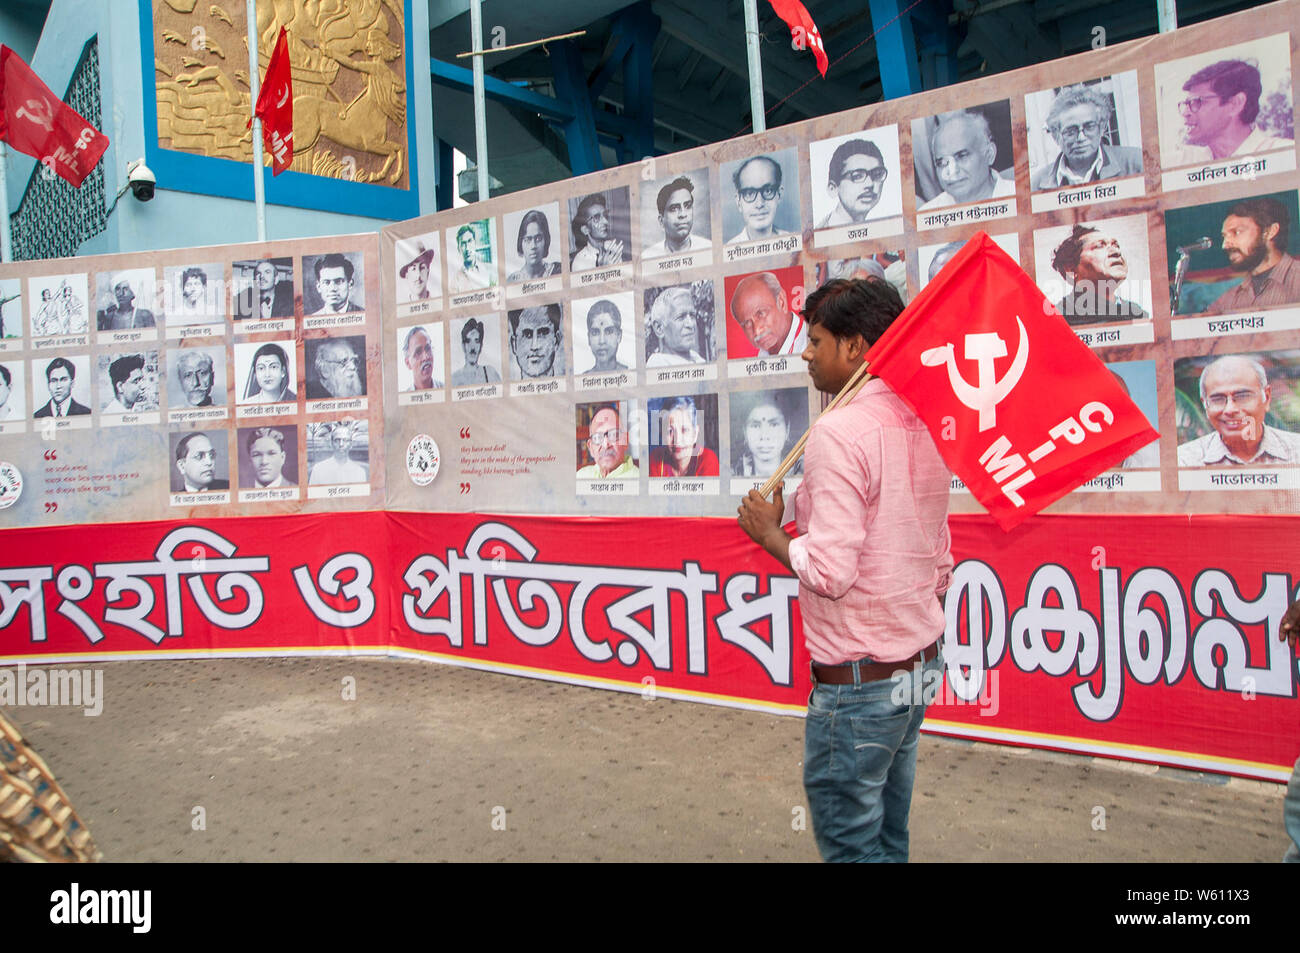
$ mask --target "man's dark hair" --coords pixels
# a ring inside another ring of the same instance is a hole
[[[740,178],[743,171],[750,163],[757,161],[764,160],[770,164],[774,171],[775,180],[774,184],[776,188],[780,188],[782,183],[782,169],[779,163],[774,159],[766,155],[760,155],[751,157],[742,162],[733,172],[733,184],[738,193],[740,188]]]
[[[1191,87],[1202,84],[1209,84],[1220,101],[1230,99],[1238,93],[1245,93],[1245,103],[1239,115],[1242,122],[1251,126],[1258,115],[1262,85],[1258,67],[1240,60],[1224,60],[1212,64],[1194,73],[1183,85],[1183,91],[1190,91]]]
[[[883,168],[884,164],[883,156],[877,146],[869,140],[863,139],[852,139],[840,144],[834,151],[830,160],[828,177],[829,183],[832,187],[837,186],[844,173],[844,167],[849,158],[855,155],[864,155],[875,159]]]
[[[584,247],[587,242],[587,237],[580,231],[585,226],[592,207],[599,205],[608,211],[609,205],[603,193],[593,193],[585,197],[580,201],[571,223],[571,229],[575,242],[580,242]]]
[[[484,343],[484,325],[482,321],[472,317],[465,322],[462,328],[461,333],[462,344],[466,343],[471,333],[477,333],[480,339],[480,344]]]
[[[543,237],[543,257],[549,254],[551,239],[548,222],[544,213],[536,209],[532,209],[525,213],[520,222],[517,239],[517,252],[523,256],[522,244],[525,233],[529,224],[537,224]]]
[[[674,192],[681,190],[687,190],[693,197],[694,189],[693,183],[687,176],[679,176],[659,190],[656,201],[659,215],[663,215],[669,199]]]
[[[587,328],[590,333],[594,319],[603,314],[610,316],[616,328],[621,332],[621,314],[616,304],[608,299],[601,299],[594,303],[589,310],[586,317]]]
[[[70,378],[75,379],[76,370],[71,361],[63,357],[57,357],[48,364],[46,370],[47,382],[52,373],[57,369],[62,368],[66,370]]]
[[[1076,271],[1087,236],[1098,231],[1095,227],[1077,224],[1073,228],[1071,233],[1054,251],[1052,262],[1052,268],[1064,278],[1068,273]]]
[[[4,365],[0,364],[0,377],[2,377],[4,382],[4,386],[9,387],[11,386],[12,379],[10,370]]]
[[[246,449],[251,454],[252,449],[257,440],[264,438],[269,438],[278,444],[283,453],[285,440],[284,435],[280,430],[274,428],[264,427],[260,427],[250,431],[246,439]]]
[[[516,334],[522,313],[527,310],[540,310],[544,311],[554,330],[558,332],[562,319],[562,310],[559,304],[554,302],[545,305],[529,307],[508,312],[508,318],[512,335]]]
[[[193,277],[198,277],[205,288],[208,281],[206,273],[202,268],[196,267],[189,267],[184,269],[182,273],[181,284],[182,290],[189,279]]]
[[[119,385],[127,381],[133,371],[138,370],[144,371],[144,356],[139,354],[131,354],[119,358],[111,363],[109,367],[109,374],[111,383],[115,396]]]
[[[187,457],[189,444],[197,437],[202,436],[207,437],[215,452],[216,443],[212,441],[208,434],[200,431],[196,431],[188,434],[178,441],[175,454],[177,462],[181,462]]]
[[[1270,198],[1250,198],[1235,203],[1229,211],[1228,215],[1251,218],[1263,233],[1270,225],[1278,224],[1278,231],[1272,242],[1274,249],[1285,254],[1288,245],[1289,237],[1289,214],[1285,205],[1276,199]]]
[[[477,235],[473,227],[469,224],[464,224],[457,230],[456,237],[456,241],[458,245],[461,235],[468,232],[475,241],[477,241]]]
[[[807,297],[803,314],[808,324],[822,327],[838,340],[860,335],[870,347],[889,327],[904,308],[903,301],[894,287],[886,281],[872,279],[835,279],[822,286]]]
[[[314,271],[316,279],[320,280],[322,271],[326,268],[339,268],[343,269],[346,279],[352,282],[354,269],[350,260],[341,254],[333,253],[326,255],[315,262]]]

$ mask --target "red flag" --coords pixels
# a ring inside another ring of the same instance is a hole
[[[0,139],[7,142],[19,151],[31,156],[78,188],[99,161],[110,140],[54,94],[19,56],[6,46],[0,45]]]
[[[293,158],[293,99],[291,73],[287,42],[287,32],[282,25],[271,56],[255,109],[255,116],[262,120],[264,144],[272,156],[273,175],[278,175],[290,166]]]
[[[829,63],[818,28],[804,5],[798,0],[769,0],[772,9],[790,27],[793,45],[797,49],[808,49],[813,52],[819,72],[825,78]]]
[[[975,235],[891,326],[866,355],[872,373],[884,379],[926,423],[945,462],[1006,531],[1159,436],[1118,380],[1075,334],[1035,284],[984,232]]]

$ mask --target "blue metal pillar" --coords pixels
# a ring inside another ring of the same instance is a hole
[[[441,139],[436,139],[435,188],[435,211],[442,211],[453,207],[456,193],[456,185],[454,171],[454,150],[451,144]]]
[[[549,45],[557,99],[573,117],[562,124],[569,155],[571,172],[575,177],[603,168],[597,137],[592,101],[583,71],[580,49],[570,40],[560,40]]]
[[[624,57],[623,70],[625,102],[625,115],[633,121],[632,129],[626,136],[628,159],[634,161],[654,154],[652,58],[653,45],[660,29],[660,19],[652,11],[649,0],[642,0],[620,12],[615,30],[624,30],[630,41],[630,47]]]
[[[922,90],[916,45],[911,17],[903,11],[907,8],[902,0],[868,0],[872,21],[877,31],[875,38],[883,94],[886,99],[900,98]]]

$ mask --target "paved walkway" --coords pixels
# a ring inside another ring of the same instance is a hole
[[[16,708],[6,710],[50,764],[110,861],[404,860],[811,861],[818,859],[811,831],[802,828],[801,719],[582,688],[420,662],[345,659],[121,662],[103,664],[105,705],[100,717],[84,717],[80,709]],[[1286,847],[1280,785],[924,736],[911,818],[914,861],[1278,861]],[[344,699],[348,678],[355,679],[355,700]]]

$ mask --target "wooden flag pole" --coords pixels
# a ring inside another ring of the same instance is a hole
[[[775,489],[802,456],[811,430],[810,426],[782,462],[778,468],[759,490],[763,497],[770,497]],[[864,361],[856,370],[837,395],[821,413],[826,414],[846,400],[851,400],[872,377],[868,370],[868,364]]]

